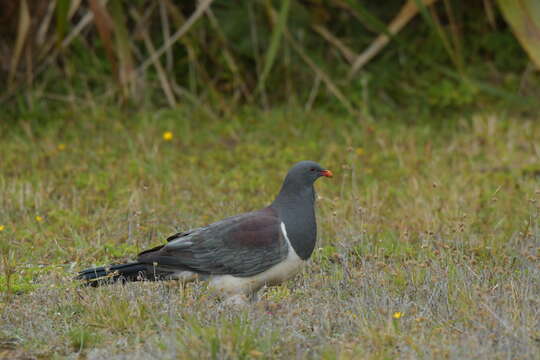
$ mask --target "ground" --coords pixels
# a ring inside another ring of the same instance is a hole
[[[540,349],[540,121],[506,114],[480,114],[461,119],[438,119],[406,125],[396,121],[358,120],[318,111],[284,109],[265,112],[250,110],[219,120],[180,110],[129,113],[118,109],[93,107],[88,109],[66,109],[44,125],[29,115],[19,124],[0,127],[0,239],[2,252],[0,282],[0,358],[39,359],[229,359],[274,358],[375,359],[410,358],[539,359]],[[175,231],[200,226],[234,214],[263,207],[273,199],[288,168],[297,160],[314,159],[334,172],[334,178],[317,181],[319,243],[305,271],[281,286],[262,290],[259,301],[247,307],[229,307],[208,293],[204,282],[182,286],[175,282],[127,284],[98,288],[82,288],[72,277],[84,267],[130,260],[139,250],[160,244]]]

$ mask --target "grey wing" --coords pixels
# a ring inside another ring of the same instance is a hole
[[[288,249],[288,244],[281,231],[280,222],[274,210],[269,207],[260,211],[249,213],[226,219],[203,228],[199,228],[175,239],[155,251],[141,254],[139,260],[148,263],[152,263],[172,269],[189,270],[206,274],[228,274],[241,277],[253,276],[266,270],[280,262],[287,257]]]
[[[189,235],[202,229],[204,228],[193,228],[195,229],[190,229],[186,231],[180,232],[168,237],[166,240],[168,241],[166,242],[170,242],[183,237]]]

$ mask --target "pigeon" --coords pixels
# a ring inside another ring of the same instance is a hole
[[[174,279],[186,282],[197,280],[205,280],[209,282],[209,287],[217,291],[218,295],[235,302],[239,299],[252,299],[262,287],[280,284],[297,274],[310,257],[316,244],[317,226],[314,206],[315,198],[314,182],[321,177],[333,177],[332,171],[323,168],[315,161],[302,161],[295,164],[286,175],[279,194],[270,205],[260,210],[233,216],[206,226],[177,233],[167,238],[167,243],[142,252],[138,256],[136,261],[124,264],[92,268],[81,271],[76,278],[88,285],[97,286],[117,281],[170,280]]]

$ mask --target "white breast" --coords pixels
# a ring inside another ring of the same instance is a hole
[[[241,294],[250,294],[255,292],[265,285],[276,285],[294,276],[301,268],[305,261],[300,258],[296,253],[289,240],[285,225],[282,221],[280,225],[283,235],[288,247],[288,253],[286,258],[281,262],[261,273],[251,277],[237,277],[230,275],[225,275],[213,276],[210,280],[210,286],[228,295]]]

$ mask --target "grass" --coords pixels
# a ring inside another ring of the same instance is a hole
[[[82,109],[66,109],[53,115],[36,113],[22,116],[19,125],[0,124],[0,238],[2,255],[0,265],[0,358],[176,359],[199,358],[239,359],[272,358],[377,359],[406,358],[538,358],[540,354],[540,142],[540,122],[502,114],[477,115],[466,120],[410,125],[382,122],[360,122],[323,112],[306,113],[289,108],[263,112],[248,109],[219,122],[185,110],[129,113],[111,107]],[[243,309],[228,308],[207,293],[204,284],[140,283],[91,289],[81,288],[71,280],[77,269],[129,259],[138,251],[157,244],[174,231],[203,225],[233,214],[262,207],[274,198],[288,166],[301,159],[314,159],[332,170],[336,177],[317,182],[319,235],[318,249],[302,274],[281,286],[264,290],[259,302]],[[166,131],[172,132],[172,139],[163,139]],[[45,116],[56,120],[41,123]]]

